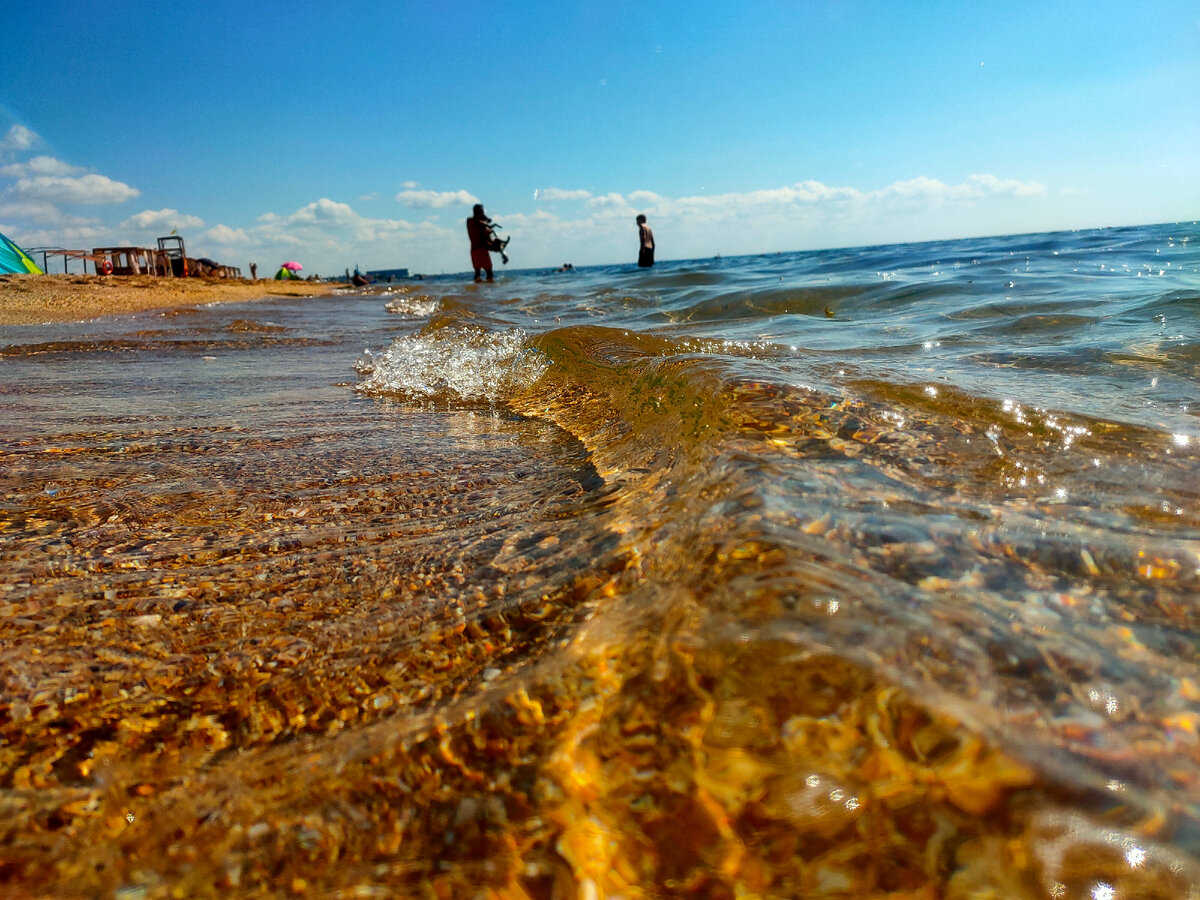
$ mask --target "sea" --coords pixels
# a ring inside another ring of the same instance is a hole
[[[519,241],[492,285],[441,275],[305,298],[283,296],[0,331],[0,889],[58,896],[617,897],[1200,898],[1200,226],[1194,222],[854,248],[543,270],[521,269]]]

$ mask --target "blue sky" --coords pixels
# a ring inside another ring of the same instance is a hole
[[[636,213],[649,216],[661,260],[1193,219],[1200,215],[1200,9],[1195,0],[1052,2],[625,2],[301,2],[60,2],[52,15],[33,14],[0,38],[0,230],[25,246],[153,245],[155,237],[178,229],[192,254],[269,273],[287,258],[325,275],[355,266],[455,273],[469,266],[463,220],[480,201],[511,237],[513,267],[627,262],[636,259]]]

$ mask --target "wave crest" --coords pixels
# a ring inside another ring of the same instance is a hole
[[[531,386],[544,374],[549,364],[539,352],[526,346],[527,333],[517,328],[495,333],[478,328],[442,329],[396,338],[381,356],[376,357],[368,349],[355,365],[361,378],[355,390],[372,395],[395,396],[410,399],[441,399],[469,403],[483,401],[493,403],[511,394],[514,390]]]

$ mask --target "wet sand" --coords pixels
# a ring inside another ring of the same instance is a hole
[[[183,305],[252,300],[270,296],[327,295],[335,289],[336,285],[317,282],[260,279],[256,281],[203,278],[167,278],[152,276],[39,275],[0,275],[0,326],[87,320],[108,315],[124,314]]]

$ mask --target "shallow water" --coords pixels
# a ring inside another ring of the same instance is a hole
[[[494,286],[440,278],[328,298],[286,299],[0,332],[0,601],[7,661],[0,721],[0,776],[6,819],[0,879],[75,895],[387,890],[437,895],[489,886],[504,896],[877,896],[1200,897],[1200,666],[1195,595],[1200,576],[1200,228],[1187,224],[669,263],[647,273],[624,267],[503,274]]]

